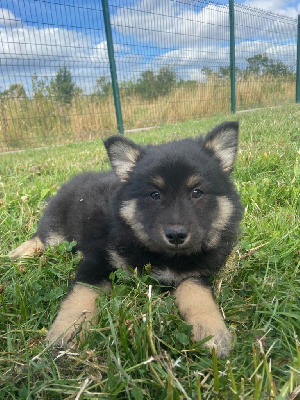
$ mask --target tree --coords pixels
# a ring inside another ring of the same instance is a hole
[[[60,67],[57,72],[56,77],[50,83],[51,92],[52,92],[56,100],[68,104],[70,104],[76,92],[76,86],[72,79],[71,72],[65,67]]]
[[[126,96],[127,96],[127,100],[128,99],[135,94],[136,88],[136,83],[132,80],[127,80],[129,81],[124,81],[119,83],[120,95],[121,93]]]
[[[152,99],[158,97],[158,95],[156,91],[156,80],[154,72],[151,70],[147,70],[142,73],[140,78],[138,78],[136,86],[136,90],[143,98],[148,99]]]
[[[96,79],[96,84],[94,88],[94,90],[92,94],[94,96],[101,97],[105,97],[112,93],[112,84],[107,76],[101,76],[100,78]]]
[[[158,72],[156,76],[156,88],[159,94],[160,95],[165,96],[169,94],[175,86],[176,85],[177,77],[175,71],[171,69],[168,67],[162,67]]]
[[[269,57],[268,57],[265,52],[264,54],[258,54],[246,59],[249,65],[248,65],[246,69],[249,73],[254,75],[257,76],[261,75],[266,68],[267,68],[269,61]]]
[[[291,68],[286,65],[281,61],[274,62],[276,61],[272,60],[271,61],[265,71],[265,73],[271,75],[276,76],[280,76],[278,75],[284,76],[291,75],[292,73]]]
[[[210,78],[214,73],[212,69],[206,66],[202,68],[201,71],[205,76],[206,78]]]
[[[230,77],[230,66],[222,67],[222,65],[219,69],[219,78],[226,78]]]
[[[151,70],[144,71],[141,76],[137,81],[136,87],[136,91],[144,98],[148,99],[152,99],[156,98],[160,96],[164,96],[168,95],[177,84],[177,76],[175,72],[171,68],[167,67],[162,67],[156,74]]]
[[[219,69],[219,73],[218,77],[221,78],[229,78],[230,76],[231,70],[230,66],[225,66],[227,67],[220,67]],[[236,75],[240,74],[240,69],[237,67],[235,67],[235,73]]]
[[[35,74],[33,74],[32,79],[32,87],[33,97],[38,100],[39,100],[50,95],[50,89],[47,77],[41,78],[37,78],[39,77]]]
[[[25,98],[27,97],[26,92],[22,84],[14,83],[15,84],[11,84],[9,88],[0,93],[0,96],[3,97],[14,99],[19,98]]]
[[[249,65],[247,67],[245,71],[256,76],[265,75],[271,75],[275,76],[284,75],[289,75],[292,73],[291,68],[286,65],[281,61],[276,61],[269,57],[265,52],[261,54],[257,54],[252,57],[246,59]]]

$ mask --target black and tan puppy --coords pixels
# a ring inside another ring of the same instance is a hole
[[[140,146],[121,136],[110,137],[104,142],[113,170],[108,172],[86,173],[76,176],[63,186],[49,201],[34,236],[11,253],[11,258],[32,255],[35,251],[65,241],[77,241],[77,247],[84,255],[78,267],[74,286],[62,305],[58,315],[48,333],[48,342],[57,341],[59,345],[66,344],[74,331],[75,325],[92,319],[98,313],[95,303],[99,290],[106,290],[110,287],[109,274],[118,267],[130,272],[130,267],[141,271],[146,264],[151,264],[153,276],[161,283],[174,288],[179,311],[186,322],[192,325],[195,341],[213,336],[206,344],[209,348],[216,344],[218,356],[227,356],[231,348],[231,336],[225,325],[205,278],[216,272],[224,265],[236,239],[242,214],[240,201],[230,177],[236,155],[238,142],[238,122],[226,122],[218,126],[204,137],[190,138],[155,146]]]

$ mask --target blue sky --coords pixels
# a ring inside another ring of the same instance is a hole
[[[102,75],[109,76],[109,69],[100,0],[60,0],[56,1],[42,0],[0,0],[0,58],[1,64],[0,91],[6,89],[13,83],[21,83],[30,92],[32,74],[50,79],[56,74],[58,68],[65,65],[70,69],[74,80],[87,93],[92,92],[96,79]],[[171,0],[109,0],[119,80],[137,79],[144,70],[149,69],[156,70],[165,65],[173,67],[181,78],[203,80],[202,66],[207,66],[217,69],[220,65],[227,66],[229,49],[228,2],[220,0],[215,5],[205,1],[192,2]],[[270,57],[280,59],[292,66],[295,62],[296,42],[295,44],[296,22],[283,17],[296,18],[299,11],[299,1],[289,0],[253,0],[238,1],[234,3],[266,10],[266,14],[249,13],[246,8],[236,7],[236,57],[241,66],[246,63],[246,58],[265,51]],[[270,12],[281,14],[283,18],[267,18]]]

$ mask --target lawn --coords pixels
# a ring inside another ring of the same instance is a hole
[[[78,350],[55,352],[45,346],[44,340],[48,329],[70,284],[81,255],[72,254],[72,244],[64,243],[38,257],[22,260],[10,261],[6,254],[33,233],[47,197],[55,193],[62,182],[79,172],[89,170],[103,170],[109,167],[103,144],[100,140],[0,155],[0,390],[0,399],[193,399],[277,399],[296,398],[296,387],[300,392],[300,273],[299,269],[300,239],[299,209],[300,153],[300,105],[293,105],[284,107],[239,114],[235,116],[222,114],[210,118],[163,126],[152,130],[133,133],[127,136],[139,143],[158,143],[206,132],[221,121],[232,119],[240,119],[240,148],[233,177],[245,208],[245,213],[238,242],[223,271],[215,278],[214,289],[216,298],[226,318],[227,325],[235,337],[235,345],[229,360],[219,360],[190,337],[191,328],[182,321],[170,295],[165,293],[146,275],[124,279],[121,273],[112,276],[113,286],[111,294],[103,294],[99,300],[99,322],[88,334]],[[149,296],[149,285],[153,285],[152,296]]]

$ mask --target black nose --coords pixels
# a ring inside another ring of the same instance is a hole
[[[175,245],[179,245],[184,243],[188,235],[187,230],[182,226],[175,226],[171,227],[167,227],[165,230],[165,235],[169,242],[170,243]]]

